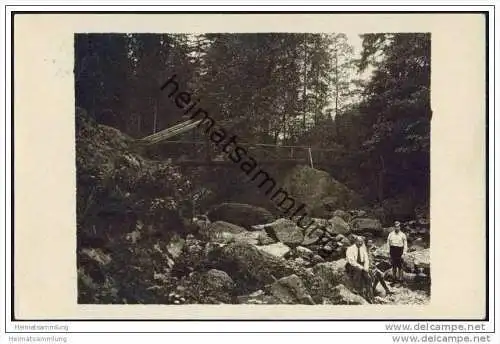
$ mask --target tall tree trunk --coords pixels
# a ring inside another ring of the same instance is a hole
[[[306,98],[307,92],[307,34],[305,34],[304,39],[304,71],[303,98],[303,126],[304,132],[306,129],[306,121],[307,101],[307,96]]]
[[[316,104],[315,125],[316,125],[320,124],[318,122],[320,118],[321,113],[320,104],[321,99],[316,99]],[[316,81],[317,86],[319,91],[320,73],[320,68],[319,63],[317,66]]]
[[[154,101],[153,107],[154,117],[153,122],[154,120],[153,127],[153,133],[156,133],[157,131],[157,122],[158,104],[158,99],[156,98],[152,101]]]
[[[378,199],[381,204],[384,200],[384,186],[385,168],[385,164],[384,159],[382,155],[379,155],[380,168],[378,174]]]
[[[338,77],[339,73],[338,68],[339,70],[338,61],[338,54],[337,49],[333,50],[336,52],[334,53],[335,59],[335,69],[334,67],[335,73],[335,118],[337,117],[338,113],[339,92],[339,79]]]
[[[286,142],[287,134],[287,121],[286,110],[283,110],[282,119],[282,125],[283,135],[282,142]]]

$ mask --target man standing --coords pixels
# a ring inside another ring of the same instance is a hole
[[[374,245],[372,240],[368,240],[367,243],[367,251],[369,259],[370,271],[373,280],[373,284],[372,289],[374,294],[379,281],[385,290],[386,291],[386,295],[392,294],[392,292],[387,285],[384,279],[384,275],[382,271],[376,267],[374,259],[374,251],[378,248]]]
[[[369,260],[363,238],[358,235],[355,239],[355,243],[348,247],[346,251],[346,272],[354,281],[357,286],[359,286],[362,291],[368,288],[370,293],[372,290],[372,285],[371,278],[369,274]],[[372,294],[367,296],[370,300]]]
[[[389,252],[391,259],[392,268],[394,279],[394,281],[399,281],[400,283],[403,279],[402,257],[407,251],[407,237],[401,230],[399,221],[395,221],[395,228],[388,236],[387,240],[387,244],[389,248]]]

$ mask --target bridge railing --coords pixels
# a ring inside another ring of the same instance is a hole
[[[242,143],[238,142],[238,145],[246,149],[248,153],[247,155],[252,157],[259,163],[267,164],[294,163],[308,164],[312,167],[328,164],[330,157],[339,149],[317,148],[308,146],[296,145],[280,145],[256,143]],[[173,141],[163,140],[161,145],[179,145],[192,146],[188,153],[178,157],[177,159],[179,163],[191,165],[196,165],[197,161],[201,165],[205,165],[211,162],[221,164],[224,162],[231,163],[230,159],[227,157],[227,153],[223,152],[208,141]]]

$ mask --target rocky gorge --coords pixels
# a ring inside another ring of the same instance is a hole
[[[296,196],[311,206],[316,226],[313,231],[303,229],[296,222],[262,206],[230,200],[209,206],[204,213],[193,216],[185,210],[194,189],[193,181],[170,162],[151,159],[133,140],[116,129],[94,123],[81,109],[77,114],[77,258],[79,303],[164,304],[301,304],[361,305],[369,303],[358,294],[345,274],[345,250],[351,244],[353,234],[373,240],[377,248],[374,254],[377,267],[384,272],[387,280],[393,279],[385,240],[391,229],[374,209],[362,205],[355,194],[323,171],[304,166],[293,169],[285,178],[285,186]],[[423,217],[401,222],[408,239],[409,251],[404,257],[404,285],[394,288],[395,293],[387,296],[379,285],[375,302],[381,304],[424,304],[430,299],[430,231],[428,218]]]

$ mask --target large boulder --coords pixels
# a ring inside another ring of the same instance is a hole
[[[216,221],[211,224],[208,229],[209,234],[210,233],[216,233],[225,232],[235,234],[242,233],[246,231],[246,229],[240,226],[224,221]]]
[[[209,267],[227,272],[234,279],[240,296],[258,289],[268,284],[272,283],[279,278],[292,274],[293,270],[287,263],[285,259],[279,258],[258,249],[256,246],[244,243],[231,243],[209,253],[207,263]]]
[[[315,223],[309,227],[304,231],[304,241],[303,239],[302,245],[306,246],[316,244],[325,234],[325,227],[321,227],[320,225]]]
[[[403,257],[403,266],[406,270],[411,271],[415,271],[415,268],[423,268],[426,273],[429,273],[430,267],[430,249],[424,249],[422,250],[415,251],[407,253]]]
[[[261,232],[257,232],[245,231],[246,232],[231,235],[228,241],[224,242],[227,243],[234,242],[247,243],[255,245],[258,245],[260,241],[259,241],[261,237]]]
[[[364,234],[369,233],[374,236],[384,236],[384,230],[381,223],[378,219],[366,218],[356,218],[351,221],[352,232],[356,234]]]
[[[255,245],[270,244],[275,242],[267,234],[264,230],[256,231],[248,231],[244,228],[224,221],[216,221],[210,225],[207,231],[207,239],[212,242],[227,244],[233,242],[241,242]]]
[[[302,266],[296,268],[294,274],[298,276],[302,281],[308,294],[311,296],[315,304],[321,304],[323,299],[326,298],[328,299],[331,295],[332,286],[319,275],[314,273],[313,268],[307,268]]]
[[[185,295],[190,299],[196,302],[208,304],[229,303],[233,303],[233,299],[235,296],[235,284],[231,277],[226,272],[214,269],[203,272],[195,272],[183,281],[183,285],[185,286]]]
[[[328,285],[332,287],[344,282],[346,277],[345,269],[346,261],[345,259],[339,259],[339,260],[328,262],[316,264],[313,268],[313,273],[317,276],[321,277]]]
[[[351,190],[341,183],[336,180],[326,172],[312,168],[308,166],[301,165],[294,168],[286,175],[283,181],[283,189],[287,191],[296,201],[306,204],[311,211],[310,215],[314,217],[329,218],[335,209],[344,208],[351,208],[360,201],[359,197]]]
[[[324,218],[328,218],[333,215],[332,214],[338,203],[338,198],[336,197],[327,196],[327,197],[322,198],[320,202],[318,202],[318,204],[313,207],[311,207],[311,215],[317,217]]]
[[[349,225],[342,217],[338,216],[334,216],[327,222],[331,225],[326,229],[332,234],[338,234],[347,235],[350,233],[351,229]]]
[[[295,248],[293,253],[295,257],[300,257],[307,260],[311,260],[314,255],[314,253],[311,249],[301,246],[299,246]]]
[[[266,225],[265,230],[269,233],[271,237],[275,237],[279,241],[285,244],[298,246],[303,242],[304,238],[304,230],[291,220],[284,218],[279,219]]]
[[[225,221],[245,228],[249,230],[253,230],[252,226],[260,224],[272,222],[275,218],[269,211],[263,208],[251,205],[238,203],[222,203],[212,208],[207,214],[210,221]]]
[[[258,249],[266,253],[276,257],[281,258],[288,254],[289,253],[291,249],[286,245],[280,242],[268,245],[257,246]]]
[[[309,295],[303,282],[297,275],[294,274],[287,276],[280,279],[271,285],[270,289],[270,293],[284,304],[314,304],[313,298]]]
[[[359,295],[355,294],[342,284],[340,284],[333,288],[332,293],[333,296],[331,298],[335,304],[350,305],[364,305],[369,303],[363,298]]]
[[[349,222],[351,219],[351,215],[346,211],[339,209],[338,209],[334,211],[332,215],[334,217],[336,216],[342,218],[345,222]]]

